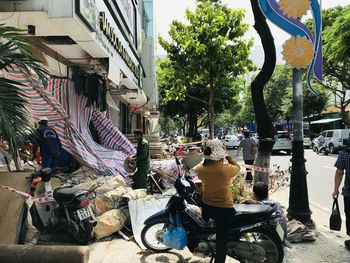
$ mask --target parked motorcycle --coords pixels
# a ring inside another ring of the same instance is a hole
[[[36,203],[36,210],[41,220],[44,224],[44,229],[53,229],[51,228],[61,229],[68,232],[79,244],[85,245],[89,243],[92,237],[92,230],[96,223],[93,212],[89,204],[88,191],[78,188],[70,186],[65,187],[61,187],[54,189],[52,196],[53,196],[54,201],[42,204]],[[40,177],[47,176],[47,173],[52,173],[46,168],[32,174],[28,179],[34,180],[35,178]],[[40,212],[40,211],[44,211],[44,215]]]
[[[327,156],[329,153],[329,152],[326,146],[325,145],[323,146],[319,147],[321,148],[316,147],[316,153],[318,154],[322,153]]]
[[[194,183],[187,177],[181,174],[174,184],[176,192],[169,200],[165,209],[149,217],[144,223],[145,225],[141,233],[141,239],[145,247],[155,252],[164,252],[172,249],[164,245],[163,240],[163,236],[167,228],[171,225],[171,220],[177,213],[180,217],[182,224],[188,235],[188,242],[187,246],[191,252],[197,256],[206,257],[211,257],[211,263],[215,256],[216,245],[215,224],[213,220],[206,221],[198,214],[198,209],[194,208],[193,203],[199,204],[196,200],[192,198],[194,191]],[[283,261],[284,254],[282,242],[284,233],[282,228],[279,223],[279,216],[276,212],[276,205],[244,205],[240,204],[234,206],[236,213],[235,218],[230,231],[227,246],[227,255],[241,262],[269,262],[278,263]],[[186,200],[190,199],[192,204]]]

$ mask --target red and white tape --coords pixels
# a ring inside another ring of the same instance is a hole
[[[14,193],[16,193],[24,197],[29,200],[33,200],[34,202],[43,203],[49,203],[47,202],[55,201],[51,194],[44,197],[35,198],[33,197],[29,194],[15,189],[7,186],[1,185],[0,186],[0,187]]]
[[[239,164],[240,166],[241,167],[255,170],[256,171],[264,173],[269,173],[269,175],[272,171],[269,168],[265,167],[260,167],[252,165]]]

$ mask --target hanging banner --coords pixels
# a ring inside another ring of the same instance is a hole
[[[273,23],[291,35],[293,35],[291,39],[287,40],[283,46],[283,56],[287,63],[295,68],[308,68],[307,77],[307,83],[311,91],[316,94],[311,81],[312,73],[318,80],[322,80],[322,30],[321,9],[318,0],[280,0],[278,4],[276,0],[258,0],[261,9],[264,15]],[[315,32],[314,35],[307,26],[299,20],[310,8],[312,10],[315,28]]]

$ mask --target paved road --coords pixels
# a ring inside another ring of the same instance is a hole
[[[332,154],[326,156],[322,154],[318,155],[310,149],[305,149],[306,168],[308,172],[307,178],[309,198],[310,203],[314,204],[318,207],[330,214],[332,204],[333,200],[331,197],[333,190],[335,169],[334,164],[338,155]],[[271,168],[274,164],[278,164],[282,170],[288,169],[291,164],[290,160],[292,155],[287,155],[282,151],[279,155],[273,155],[271,159]],[[236,157],[236,150],[229,150],[230,154],[236,158],[239,162],[243,162],[242,156]],[[340,200],[340,208],[343,212],[343,200]]]

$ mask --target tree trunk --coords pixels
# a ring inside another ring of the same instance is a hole
[[[342,119],[343,120],[345,125],[347,126],[345,127],[349,127],[350,125],[350,119],[349,115],[346,111],[346,107],[348,106],[343,104],[340,106]]]
[[[309,135],[310,140],[311,138],[311,127],[310,114],[309,113],[307,114],[309,129],[309,133],[308,131]]]
[[[210,91],[208,105],[208,114],[209,132],[209,139],[213,139],[214,137],[214,104],[213,99],[214,95],[212,91]]]
[[[196,134],[196,125],[197,119],[196,114],[191,114],[193,113],[189,114],[188,114],[189,130],[189,137],[190,137],[194,138]]]
[[[252,98],[257,125],[257,130],[259,137],[259,143],[258,154],[254,165],[258,166],[269,167],[272,150],[274,143],[274,133],[275,133],[271,118],[268,114],[264,99],[263,88],[270,79],[276,66],[276,54],[274,40],[269,27],[266,21],[266,19],[259,6],[257,0],[251,0],[252,7],[255,21],[254,27],[259,35],[264,49],[265,58],[263,66],[261,70],[251,83],[251,90]],[[269,178],[267,173],[255,172],[254,182],[262,181],[268,183]]]

